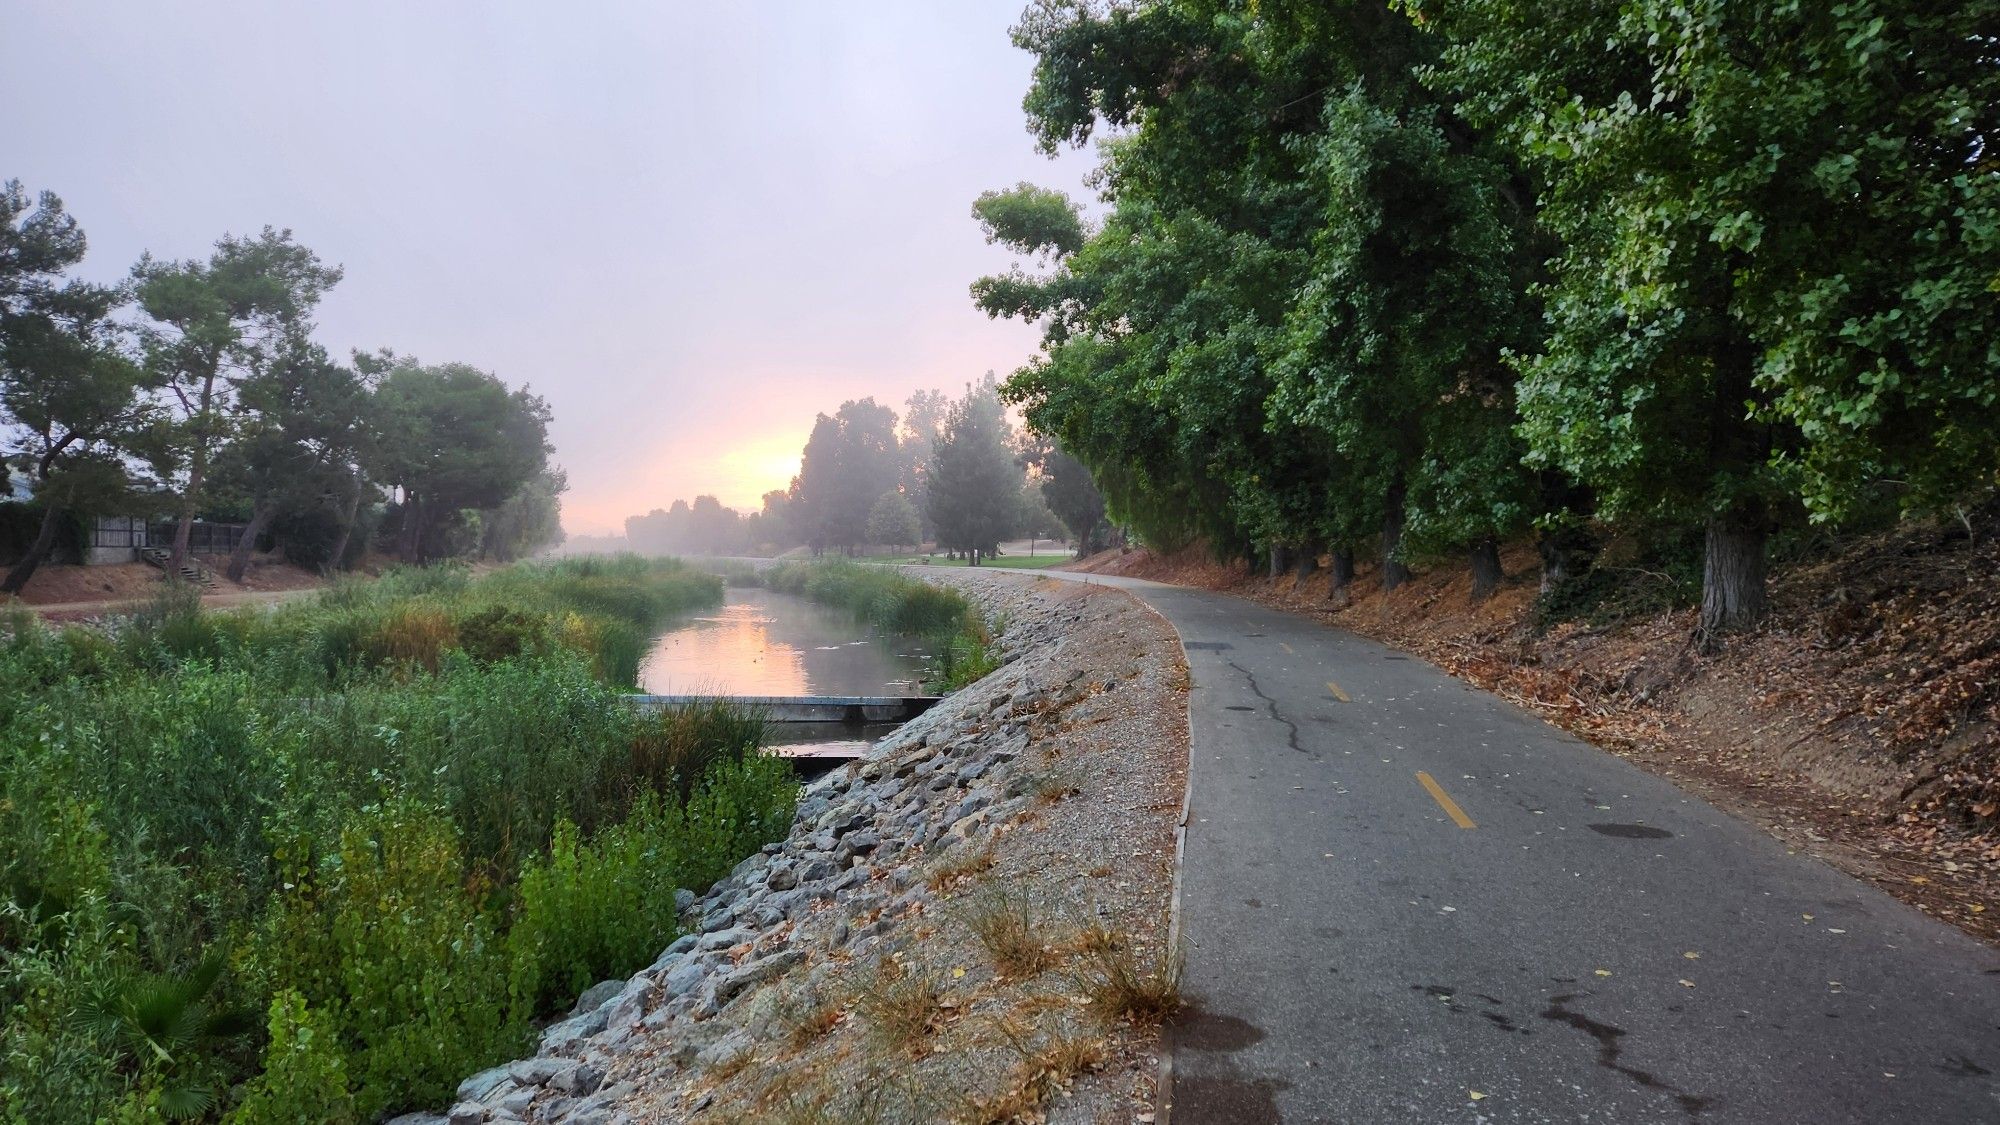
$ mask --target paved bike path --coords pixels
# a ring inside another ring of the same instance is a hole
[[[1130,589],[1179,630],[1192,674],[1190,800],[1181,890],[1185,985],[1195,1013],[1175,1034],[1173,1117],[1177,1125],[1283,1122],[2000,1122],[2000,955],[1677,788],[1419,660],[1347,632],[1222,594],[1104,576],[1047,574]]]

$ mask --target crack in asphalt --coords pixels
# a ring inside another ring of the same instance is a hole
[[[1541,1018],[1566,1025],[1583,1032],[1597,1042],[1598,1050],[1597,1065],[1626,1076],[1643,1087],[1669,1094],[1689,1118],[1698,1118],[1714,1104],[1714,1099],[1685,1092],[1647,1071],[1626,1065],[1620,1061],[1623,1050],[1622,1039],[1628,1034],[1624,1029],[1595,1020],[1566,1006],[1578,997],[1574,994],[1563,994],[1551,998],[1548,1008],[1541,1013]]]
[[[1244,676],[1254,695],[1265,703],[1268,716],[1286,727],[1288,731],[1288,745],[1294,751],[1312,756],[1300,743],[1300,731],[1296,723],[1279,713],[1276,700],[1263,691],[1254,674],[1234,661],[1227,661],[1227,665]]]

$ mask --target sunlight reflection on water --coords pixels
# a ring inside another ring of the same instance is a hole
[[[822,606],[799,597],[755,588],[730,588],[720,609],[682,622],[658,638],[639,670],[642,691],[663,694],[770,695],[913,695],[921,692],[922,657],[898,652],[893,639],[871,636],[844,611]]]

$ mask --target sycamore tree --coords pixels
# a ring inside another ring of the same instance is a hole
[[[1044,150],[1085,143],[1102,124],[1125,130],[1103,146],[1100,182],[1113,209],[1098,232],[1079,229],[1058,196],[1026,186],[982,197],[975,212],[993,240],[1056,265],[1038,277],[1021,268],[977,282],[973,297],[990,313],[1041,321],[1045,355],[1010,381],[1009,393],[1106,482],[1110,499],[1252,555],[1267,551],[1272,570],[1312,570],[1322,545],[1333,553],[1337,591],[1353,570],[1354,546],[1379,532],[1386,584],[1402,579],[1406,532],[1426,551],[1471,550],[1483,595],[1498,581],[1497,541],[1533,516],[1512,426],[1511,377],[1499,353],[1529,333],[1521,192],[1473,134],[1412,76],[1432,47],[1381,3],[1264,4],[1250,10],[1217,0],[1180,0],[1134,8],[1055,2],[1034,6],[1014,34],[1038,59],[1026,107]]]
[[[19,594],[51,550],[64,515],[123,498],[129,483],[123,452],[144,429],[149,417],[145,373],[126,348],[126,334],[110,317],[127,298],[122,290],[63,278],[64,272],[82,260],[87,246],[81,229],[52,192],[32,201],[18,181],[0,186],[0,413],[13,432],[9,458],[30,480],[42,512],[35,539],[0,584],[0,593]]]
[[[1384,586],[1392,589],[1403,577],[1404,535],[1433,551],[1470,550],[1474,598],[1483,598],[1499,585],[1498,539],[1525,529],[1534,514],[1532,481],[1521,465],[1522,446],[1515,434],[1511,377],[1501,351],[1533,340],[1526,267],[1515,217],[1502,198],[1507,169],[1473,152],[1457,151],[1427,112],[1392,112],[1355,90],[1329,101],[1307,170],[1321,208],[1306,281],[1288,314],[1286,343],[1277,356],[1278,386],[1272,409],[1326,434],[1358,486],[1382,498]]]
[[[1934,5],[1908,0],[1855,0],[1838,4],[1590,3],[1585,0],[1405,0],[1405,8],[1446,45],[1431,81],[1507,142],[1539,177],[1542,220],[1562,242],[1546,292],[1550,334],[1542,350],[1521,359],[1523,430],[1536,462],[1561,466],[1595,488],[1607,514],[1660,514],[1703,521],[1707,537],[1701,627],[1705,637],[1753,624],[1765,613],[1765,539],[1789,506],[1800,503],[1813,518],[1834,521],[1885,489],[1910,507],[1936,506],[1993,484],[2000,459],[2000,305],[1994,299],[2000,218],[1993,140],[2000,123],[2000,71],[1993,4]]]
[[[287,340],[303,329],[324,292],[340,280],[341,270],[324,265],[314,252],[296,242],[290,232],[267,227],[256,237],[224,236],[207,259],[170,262],[144,257],[132,270],[139,306],[152,322],[142,330],[147,368],[166,390],[176,415],[171,458],[164,463],[180,481],[179,517],[170,567],[179,568],[187,555],[192,525],[200,509],[211,459],[239,416],[234,409],[237,386],[269,371],[283,353]]]

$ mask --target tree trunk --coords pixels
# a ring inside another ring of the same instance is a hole
[[[1710,651],[1721,634],[1752,628],[1765,616],[1768,608],[1765,585],[1767,528],[1763,504],[1753,501],[1739,501],[1726,512],[1711,517],[1707,523],[1702,604],[1698,635],[1699,647]]]
[[[1331,578],[1329,589],[1329,599],[1344,605],[1348,602],[1350,588],[1354,575],[1354,560],[1352,550],[1344,546],[1336,546],[1331,549],[1330,556]]]
[[[170,580],[178,580],[182,568],[186,563],[190,552],[192,524],[195,518],[198,492],[205,476],[205,451],[198,446],[190,471],[188,483],[183,495],[167,573]]]
[[[406,490],[401,513],[402,520],[399,532],[398,554],[406,562],[414,564],[420,562],[422,534],[422,502],[419,496]]]
[[[1318,554],[1313,550],[1301,548],[1297,551],[1293,571],[1296,583],[1303,582],[1309,579],[1318,569]]]
[[[60,518],[66,506],[52,497],[47,500],[43,517],[36,537],[25,556],[17,562],[0,584],[0,593],[12,595],[20,593],[53,547]]]
[[[209,454],[210,434],[209,429],[210,411],[214,403],[215,375],[212,368],[204,379],[199,398],[198,422],[193,426],[195,439],[191,453],[189,478],[182,497],[179,523],[176,531],[167,574],[170,580],[178,580],[181,567],[186,564],[191,542],[191,531],[198,506],[200,491],[204,483]]]
[[[328,571],[344,570],[343,564],[358,512],[362,492],[361,483],[357,479],[349,496],[343,507],[339,531],[324,569]]]
[[[256,542],[268,528],[276,514],[277,506],[273,499],[261,498],[253,504],[252,519],[233,548],[225,574],[231,582],[241,584]]]
[[[1406,489],[1402,473],[1398,471],[1385,497],[1384,518],[1382,536],[1382,587],[1385,592],[1394,590],[1409,579],[1411,573],[1398,556],[1403,533]]]
[[[1269,545],[1269,577],[1276,579],[1290,569],[1293,549],[1287,544],[1273,540]]]
[[[1597,536],[1583,522],[1594,509],[1594,498],[1590,490],[1557,469],[1543,469],[1536,475],[1541,510],[1547,518],[1537,535],[1537,551],[1542,563],[1540,592],[1546,594],[1563,583],[1588,573],[1600,548]]]
[[[1474,544],[1470,553],[1472,579],[1471,600],[1475,603],[1483,602],[1495,593],[1504,577],[1497,541],[1493,536],[1487,536]]]
[[[1722,634],[1754,627],[1767,612],[1765,551],[1769,514],[1763,498],[1746,492],[1734,498],[1725,510],[1711,513],[1707,522],[1701,614],[1695,640],[1700,651],[1714,651]],[[1716,350],[1716,378],[1710,430],[1710,464],[1724,473],[1747,476],[1769,457],[1769,428],[1745,416],[1745,403],[1753,396],[1756,349],[1740,339]]]

